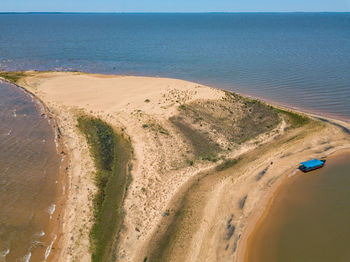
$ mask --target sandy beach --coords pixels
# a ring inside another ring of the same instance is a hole
[[[237,97],[234,105],[230,105],[225,91],[182,80],[150,77],[118,76],[90,74],[74,72],[28,72],[17,83],[43,101],[56,121],[62,133],[62,143],[68,156],[66,198],[62,215],[61,234],[53,246],[55,251],[50,259],[54,261],[91,261],[89,232],[93,222],[92,201],[96,188],[93,177],[95,169],[86,140],[77,128],[77,117],[82,114],[98,117],[129,138],[133,148],[132,175],[133,179],[124,202],[125,217],[118,238],[116,257],[121,261],[243,261],[248,237],[259,220],[277,188],[295,174],[300,159],[326,157],[350,148],[350,124],[342,121],[309,115],[313,120],[299,127],[291,128],[283,116],[278,123],[274,120],[275,116],[267,111],[262,115],[258,115],[265,108]],[[224,129],[231,123],[230,129],[245,133],[239,121],[247,123],[246,130],[254,130],[239,141],[234,141],[229,137],[231,130]],[[207,146],[197,146],[193,141],[210,138]],[[270,124],[262,126],[264,132],[258,132],[253,128],[262,122]],[[193,138],[195,129],[206,135]],[[203,156],[203,149],[214,151],[209,155]],[[200,115],[198,109],[203,109],[207,115]],[[252,117],[245,118],[250,112]]]

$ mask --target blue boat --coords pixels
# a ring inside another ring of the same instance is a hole
[[[327,160],[325,160],[314,159],[309,161],[303,162],[301,162],[301,166],[300,164],[299,169],[305,173],[323,167],[326,161]]]

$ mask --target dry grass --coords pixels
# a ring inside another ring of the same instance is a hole
[[[194,158],[212,161],[217,161],[219,153],[229,149],[252,139],[275,128],[281,120],[278,113],[271,107],[259,101],[245,98],[232,93],[227,92],[225,97],[221,100],[216,100],[196,101],[188,104],[184,104],[179,107],[179,114],[169,119],[183,135],[188,142],[192,145]]]

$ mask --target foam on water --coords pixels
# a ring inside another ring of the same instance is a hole
[[[56,206],[57,205],[53,204],[49,206],[48,210],[49,216],[50,214],[50,219],[52,219],[52,216],[55,211],[56,207]]]
[[[49,257],[50,253],[51,253],[52,247],[57,238],[57,235],[54,235],[53,239],[50,244],[47,248],[45,252],[45,257],[44,262],[46,262],[48,257]]]
[[[23,258],[24,262],[29,262],[31,258],[32,254],[29,250],[28,254],[26,254]]]
[[[295,170],[288,175],[288,178],[290,178],[294,176],[297,172],[298,170],[297,169]]]
[[[42,237],[45,236],[45,232],[43,230],[39,232],[38,235],[38,236]]]
[[[56,148],[57,149],[59,145],[57,140],[57,136],[55,136],[54,140]]]
[[[3,258],[7,256],[10,252],[10,249],[6,249],[6,250],[0,253],[0,257],[4,257]]]

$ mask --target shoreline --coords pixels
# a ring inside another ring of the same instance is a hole
[[[240,92],[232,91],[234,92],[248,98],[255,99],[262,101],[277,108],[280,108],[293,111],[296,112],[302,113],[310,116],[329,119],[331,120],[342,121],[340,122],[350,123],[350,118],[347,118],[339,116],[335,114],[328,113],[302,107],[293,106],[293,105],[285,103],[275,100],[273,100],[262,97],[257,96],[253,94],[244,93]]]
[[[55,135],[56,151],[61,161],[58,174],[57,185],[57,193],[56,200],[54,204],[55,208],[50,216],[49,229],[52,232],[57,232],[53,234],[53,239],[50,244],[47,248],[45,254],[45,262],[57,261],[59,255],[59,249],[61,245],[63,229],[64,218],[65,214],[65,207],[67,199],[68,193],[67,189],[68,187],[68,174],[69,170],[70,156],[67,149],[65,144],[64,135],[60,131],[60,126],[58,120],[49,110],[45,103],[35,96],[34,97],[44,106],[45,113],[50,120],[54,120],[50,124],[54,131]]]
[[[58,237],[53,246],[54,246],[54,250],[49,257],[48,261],[54,261],[54,258],[57,258],[58,255],[62,253],[67,252],[63,249],[67,248],[67,243],[62,243],[66,240],[62,239],[68,236],[61,235],[66,233],[67,232],[63,232],[63,223],[67,222],[68,221],[63,221],[65,217],[66,214],[63,212],[69,207],[65,206],[63,207],[62,207],[60,225],[61,230],[62,230],[58,236]],[[264,213],[263,212],[266,208],[266,203],[268,206],[268,198],[272,196],[273,198],[273,191],[278,189],[279,186],[283,186],[285,179],[289,175],[285,174],[281,176],[280,175],[277,179],[263,196],[266,202],[264,206],[264,204],[262,204],[262,210],[260,210],[262,215]],[[110,111],[104,112],[106,111],[96,110],[96,114],[94,111],[94,115],[98,116],[103,115],[104,119],[108,119],[113,125],[114,127],[123,128],[125,127],[123,127],[126,122],[124,122],[124,124],[119,122],[120,120],[116,121],[111,119],[106,116]],[[243,251],[239,251],[243,248],[242,244],[242,240],[244,243],[244,237],[248,238],[249,234],[246,234],[244,230],[243,231],[242,237],[238,242],[238,247],[237,252],[241,252]],[[43,100],[38,97],[38,93],[36,94],[35,94],[26,88],[19,85],[15,85],[32,95],[40,101],[42,101]],[[59,117],[55,116],[55,112],[53,112],[52,115],[56,122],[57,124],[57,121],[69,121],[64,119],[66,118],[61,116]],[[103,75],[93,74],[93,76],[104,78],[115,77],[120,77],[122,76],[106,75],[108,76]],[[143,160],[141,159],[145,156],[136,155],[136,157],[137,161],[133,161],[136,166]],[[319,117],[326,118],[323,116],[319,116],[315,115],[305,112],[301,111],[302,114],[313,117]],[[255,226],[251,226],[251,223],[249,219],[250,216],[248,214],[248,221],[246,226],[248,229],[249,225],[254,230]],[[343,121],[335,119],[329,118],[327,115],[326,119],[330,120],[337,123],[339,122],[343,122]],[[278,105],[271,103],[266,103],[268,104],[278,108],[284,108],[286,107]],[[70,151],[68,146],[67,153],[68,151],[67,156],[65,160],[68,161],[68,154],[72,154],[71,149]],[[41,103],[43,104],[45,109],[47,109],[50,114],[51,114],[49,107],[46,106],[45,103]],[[60,108],[56,103],[54,107],[56,112],[56,114],[58,109],[60,109]],[[60,140],[63,146],[65,144],[64,137],[60,139]],[[291,109],[287,107],[288,110],[292,110],[294,112],[301,112],[293,108]],[[66,188],[69,189],[64,192],[67,194],[69,194],[68,190],[72,191],[72,188],[68,187]],[[58,215],[60,213],[57,209],[54,214]],[[254,204],[259,207],[260,202]],[[73,137],[70,138],[73,139],[77,139],[79,138]],[[66,183],[68,184],[68,181],[69,177],[67,177],[67,179]],[[80,157],[84,157],[84,154],[81,154]],[[51,106],[54,106],[53,102],[51,102]],[[74,168],[74,164],[72,164],[71,168]],[[259,217],[257,217],[256,220],[259,221]],[[132,236],[131,240],[134,239],[134,236]],[[192,83],[195,87],[196,83]],[[85,106],[85,108],[89,108],[89,106]],[[63,131],[63,136],[66,135]],[[131,142],[134,144],[135,140]],[[80,143],[75,143],[75,145],[79,144]],[[214,87],[213,90],[217,90]],[[71,173],[69,176],[73,176]],[[153,99],[150,100],[153,102]],[[67,163],[67,168],[68,166],[68,162]],[[86,74],[82,74],[83,76]],[[92,76],[88,74],[88,76]],[[238,260],[236,261],[240,261],[242,260]],[[201,171],[200,169],[197,170]],[[159,79],[162,80],[162,78]],[[25,84],[28,85],[28,83]],[[129,127],[126,128],[129,129]],[[70,170],[67,171],[70,172]],[[68,198],[67,195],[66,198]],[[66,202],[63,203],[66,204]],[[152,79],[154,78],[149,78]],[[168,80],[169,81],[172,79]],[[175,81],[177,80],[172,80]],[[67,130],[62,130],[65,131]],[[138,142],[140,141],[135,141]],[[129,260],[132,261],[134,260]]]
[[[65,203],[67,199],[67,193],[66,189],[68,184],[67,174],[69,163],[69,154],[67,154],[67,149],[64,142],[64,138],[62,134],[58,134],[59,127],[58,120],[50,111],[46,104],[41,99],[31,92],[23,87],[0,77],[0,81],[3,81],[18,89],[33,99],[33,102],[38,111],[41,116],[47,118],[49,126],[54,134],[55,149],[60,161],[57,177],[57,182],[56,186],[57,190],[54,202],[51,206],[49,222],[46,226],[44,239],[50,240],[50,244],[46,247],[44,257],[45,262],[55,261],[59,255],[57,252],[61,240],[63,220],[65,208]]]
[[[242,234],[241,242],[237,253],[237,262],[247,262],[247,253],[249,250],[249,242],[251,236],[253,236],[258,227],[260,227],[269,211],[276,197],[279,193],[283,189],[285,185],[289,183],[289,178],[298,175],[306,175],[302,173],[297,169],[293,169],[295,170],[290,170],[282,175],[270,189],[266,194],[260,201],[261,208],[255,211],[254,215],[248,218],[247,224]],[[335,159],[341,156],[350,154],[350,147],[345,149],[340,149],[328,155],[327,154],[327,158]],[[313,175],[312,173],[309,175]]]

